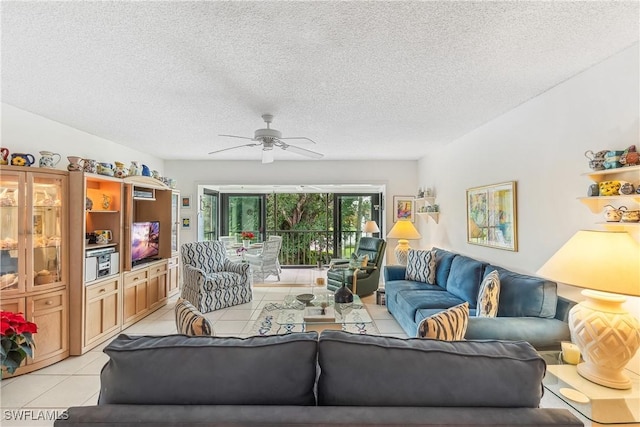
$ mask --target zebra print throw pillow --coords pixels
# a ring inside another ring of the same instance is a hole
[[[431,250],[418,250],[408,249],[407,265],[405,275],[405,280],[412,280],[427,283],[433,285],[435,284],[436,268],[436,262],[435,251]]]
[[[196,335],[213,336],[214,334],[213,329],[211,324],[187,299],[179,298],[176,303],[175,308],[176,325],[178,333],[195,336]]]
[[[496,317],[498,312],[498,306],[500,290],[500,279],[497,270],[492,270],[483,280],[479,288],[476,317]]]
[[[417,337],[421,338],[429,338],[441,340],[452,341],[463,340],[466,332],[469,316],[469,305],[467,301],[463,303],[452,307],[445,311],[436,314],[422,320],[418,327]]]

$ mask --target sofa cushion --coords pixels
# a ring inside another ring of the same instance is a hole
[[[436,284],[437,284],[444,289],[446,289],[446,285],[450,271],[452,262],[457,255],[457,254],[438,248],[433,247],[435,248],[431,249],[434,250],[436,254]]]
[[[477,260],[465,256],[459,255],[452,260],[451,269],[447,281],[446,290],[450,293],[470,303],[470,307],[476,308],[477,303],[477,299],[479,288],[483,278],[484,271],[486,264]]]
[[[175,314],[177,333],[195,336],[198,335],[210,336],[214,335],[213,329],[211,323],[188,301],[180,297],[175,304]]]
[[[557,303],[557,283],[542,278],[516,273],[497,266],[488,266],[487,271],[497,270],[500,277],[501,286],[499,303],[498,316],[505,317],[525,317],[530,316],[548,318],[552,318],[555,316]]]
[[[282,335],[235,338],[175,335],[132,337],[122,334],[103,350],[111,357],[102,370],[99,404],[214,405],[315,405],[314,386],[316,375],[317,332]]]
[[[438,290],[404,290],[397,293],[396,301],[399,306],[404,307],[403,310],[409,309],[414,311],[419,309],[430,308],[436,308],[442,310],[444,310],[464,302],[466,302],[448,293]]]
[[[478,303],[476,312],[476,316],[481,317],[495,317],[497,316],[500,291],[500,281],[498,272],[495,269],[486,274],[481,284],[478,296]]]
[[[518,341],[448,341],[416,339],[402,339],[390,337],[351,334],[346,332],[325,330],[320,335],[318,360],[321,370],[318,382],[318,405],[353,406],[424,406],[461,407],[538,407],[542,394],[542,381],[545,371],[545,363],[529,343]]]
[[[469,319],[469,304],[466,302],[463,303],[431,316],[422,320],[418,326],[417,335],[420,338],[429,338],[450,341],[455,341],[464,339]]]
[[[425,283],[431,285],[435,285],[436,263],[435,252],[430,250],[417,250],[409,249],[408,254],[405,280],[412,280]]]

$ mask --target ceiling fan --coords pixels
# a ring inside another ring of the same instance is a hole
[[[256,130],[253,138],[233,135],[222,134],[218,136],[246,139],[256,142],[209,152],[209,155],[243,147],[247,147],[262,146],[262,163],[271,163],[274,161],[273,148],[277,147],[281,149],[312,158],[319,159],[323,157],[323,154],[286,143],[284,140],[289,140],[296,139],[309,141],[315,144],[316,142],[306,137],[291,137],[283,138],[281,132],[275,129],[269,128],[274,116],[270,114],[263,114],[262,118],[267,125],[266,128]]]

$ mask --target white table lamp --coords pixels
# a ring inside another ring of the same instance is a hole
[[[640,322],[622,307],[625,297],[621,295],[640,296],[640,245],[626,232],[596,231],[579,231],[546,262],[537,273],[552,280],[583,288],[582,295],[588,299],[573,307],[569,314],[569,324],[572,340],[580,349],[584,362],[577,366],[578,373],[583,377],[597,384],[616,389],[629,389],[633,385],[623,371],[640,346]]]
[[[365,223],[362,230],[365,234],[366,232],[368,236],[372,236],[373,233],[379,233],[380,231],[376,221],[370,220]]]
[[[410,248],[408,240],[417,240],[422,237],[412,223],[408,220],[398,220],[387,235],[387,238],[399,239],[398,244],[395,248],[394,252],[397,262],[401,265],[406,265],[407,261],[408,251]]]

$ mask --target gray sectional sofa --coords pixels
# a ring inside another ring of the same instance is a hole
[[[436,256],[436,285],[405,279],[406,268],[402,266],[385,266],[384,273],[387,308],[409,336],[416,336],[418,325],[424,318],[466,301],[470,307],[470,316],[465,339],[525,340],[539,350],[559,349],[561,340],[571,340],[567,320],[569,310],[575,303],[557,295],[557,284],[542,278],[516,273],[509,270],[442,249],[434,248]],[[497,318],[475,317],[479,287],[483,278],[493,270],[498,270],[501,284]]]
[[[320,336],[315,332],[243,338],[191,337],[183,335],[130,337],[123,334],[104,349],[111,358],[102,370],[99,401],[96,406],[73,407],[54,424],[59,427],[80,426],[341,426],[470,426],[474,425],[497,426],[582,426],[581,422],[567,410],[539,408],[546,364],[527,342],[449,342],[421,339],[403,339],[352,334],[340,331],[324,331]]]

